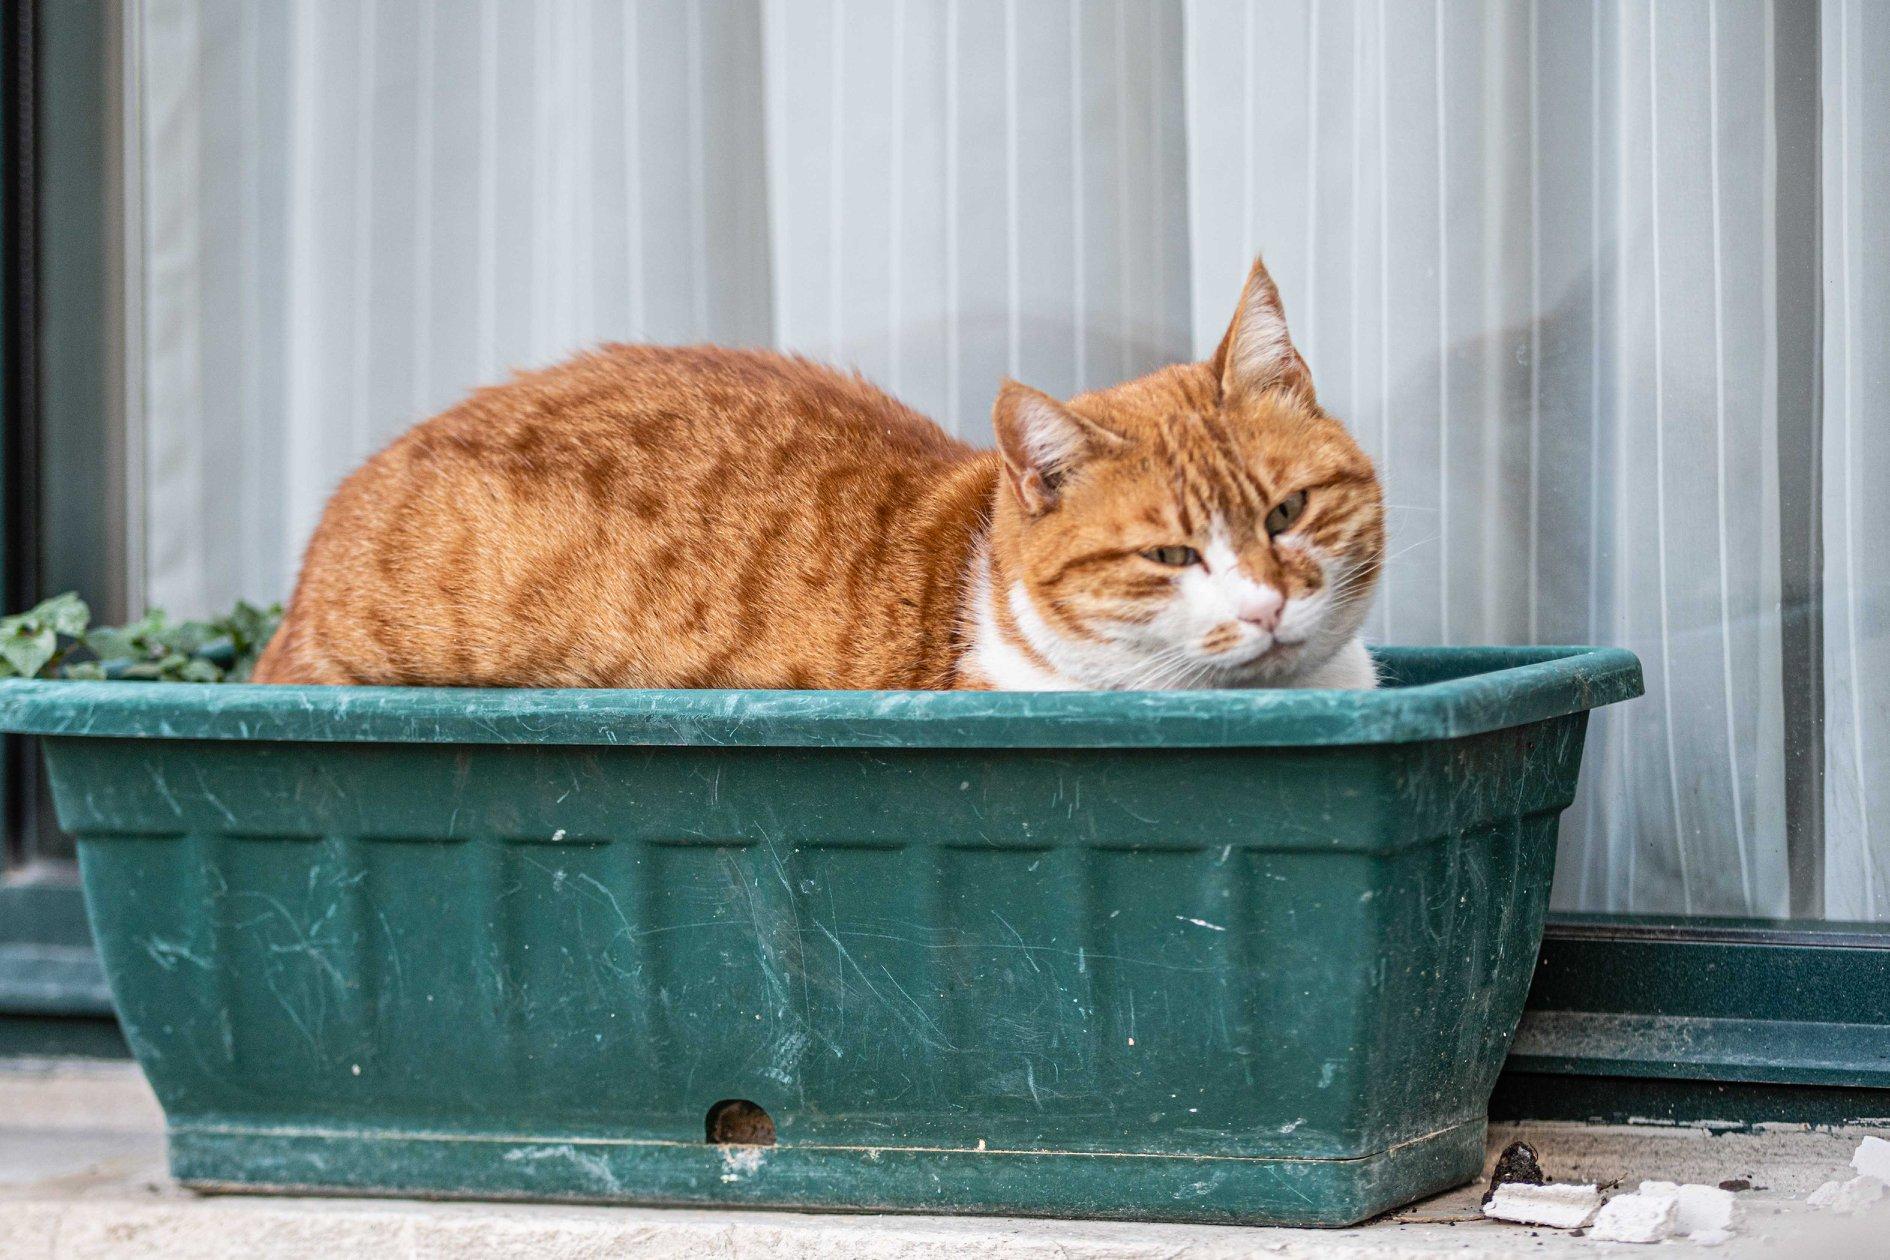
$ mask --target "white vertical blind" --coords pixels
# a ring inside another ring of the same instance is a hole
[[[1188,353],[1188,234],[1180,3],[987,0],[770,0],[767,10],[769,140],[777,344],[832,362],[854,366],[961,435],[987,438],[991,398],[1007,374],[1060,395],[1133,377]]]
[[[1890,547],[1890,332],[1890,235],[1890,79],[1890,10],[1869,0],[1824,0],[1823,15],[1824,297],[1824,481],[1826,729],[1826,913],[1833,918],[1890,919]]]
[[[1779,452],[1816,419],[1779,415],[1779,295],[1778,250],[1776,9],[1762,0],[1594,5],[1490,0],[716,0],[139,0],[142,146],[146,593],[181,612],[287,593],[301,545],[332,485],[371,449],[478,384],[606,338],[772,344],[858,369],[971,439],[986,438],[991,394],[1006,374],[1063,395],[1213,347],[1252,253],[1265,251],[1324,399],[1378,459],[1391,504],[1393,558],[1370,632],[1392,642],[1607,641],[1641,654],[1650,694],[1597,720],[1564,844],[1555,902],[1574,909],[1772,915],[1788,912]],[[1866,0],[1822,0],[1824,596],[1826,890],[1832,916],[1890,917],[1890,670],[1884,625],[1883,494],[1890,188],[1890,17]]]

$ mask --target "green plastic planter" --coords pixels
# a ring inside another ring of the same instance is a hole
[[[1621,650],[1480,649],[1384,651],[1395,685],[1379,692],[933,693],[481,691],[27,682],[0,683],[0,729],[42,735],[61,824],[77,836],[88,906],[125,1031],[168,1114],[172,1171],[195,1186],[850,1209],[988,1212],[1331,1225],[1353,1222],[1472,1177],[1481,1165],[1487,1101],[1520,1013],[1542,929],[1559,813],[1573,798],[1587,710],[1640,693],[1639,663]]]

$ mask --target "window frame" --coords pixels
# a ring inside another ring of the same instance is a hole
[[[1550,917],[1520,1031],[1492,1103],[1492,1117],[1690,1124],[1737,1128],[1765,1122],[1836,1124],[1890,1115],[1890,924],[1696,917],[1559,914]]]
[[[42,595],[40,512],[41,439],[49,412],[42,389],[41,324],[47,294],[42,285],[42,151],[47,140],[71,134],[81,142],[75,151],[61,150],[67,195],[100,204],[107,183],[98,118],[48,117],[41,112],[41,18],[76,22],[61,45],[61,61],[105,57],[100,22],[108,8],[79,5],[42,11],[32,0],[7,0],[0,8],[0,238],[0,585],[9,610],[29,605]],[[121,1057],[129,1053],[112,1012],[108,987],[91,942],[75,862],[44,856],[42,840],[50,826],[36,741],[8,735],[0,740],[0,816],[5,855],[0,860],[0,1055]],[[79,543],[89,567],[109,562],[98,530]],[[59,364],[61,378],[99,367],[80,358]],[[102,250],[90,273],[95,282],[105,261]]]
[[[1890,924],[1560,914],[1550,916],[1520,1035],[1492,1100],[1492,1117],[1707,1124],[1736,1127],[1771,1121],[1827,1123],[1890,1115]],[[61,434],[71,447],[97,450],[101,399],[118,377],[108,361],[55,362],[59,388],[43,389],[42,331],[51,310],[61,320],[87,308],[68,289],[99,282],[112,248],[106,216],[81,226],[99,255],[96,266],[46,275],[42,212],[46,148],[57,149],[64,197],[103,204],[113,183],[110,129],[100,118],[48,116],[40,73],[46,21],[59,11],[28,0],[0,0],[0,176],[6,199],[0,222],[0,586],[11,610],[43,597],[40,480],[46,466],[41,438]],[[0,871],[0,1055],[128,1055],[90,939],[73,863],[30,861],[46,818],[37,747],[31,740],[5,736],[0,771],[7,863]],[[1821,784],[1812,768],[1799,775],[1788,839],[1796,912],[1816,915],[1822,900],[1809,892],[1821,883]],[[86,14],[57,50],[67,74],[89,56],[101,82],[120,64],[113,31],[116,0],[96,0],[99,9],[74,3],[59,20]],[[1781,374],[1779,406],[1814,434],[1813,450],[1790,451],[1805,492],[1816,496],[1818,468],[1815,374]],[[124,557],[112,555],[110,523],[63,547],[58,567],[123,587]],[[1780,144],[1780,186],[1816,190],[1816,109],[1799,109],[1811,132]],[[1788,592],[1793,607],[1816,608],[1817,514],[1794,521],[1792,570],[1812,585]],[[1779,334],[1809,354],[1817,349],[1816,294],[1810,294]],[[1798,616],[1790,626],[1801,657],[1820,665],[1816,617]],[[1798,718],[1815,726],[1823,699],[1820,670],[1799,680],[1813,694]],[[114,612],[127,612],[132,593],[81,591]],[[1883,1048],[1849,1063],[1831,1061],[1830,1046]],[[1791,755],[1803,760],[1822,751],[1801,729]],[[72,383],[90,379],[101,393],[74,401]],[[1813,231],[1780,247],[1816,250],[1815,214]],[[113,352],[106,335],[88,342],[93,359]]]

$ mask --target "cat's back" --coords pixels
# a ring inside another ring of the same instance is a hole
[[[504,384],[479,389],[464,402],[410,429],[362,470],[385,463],[419,465],[465,460],[526,482],[579,469],[603,474],[658,461],[672,476],[695,464],[727,465],[729,456],[793,450],[815,460],[850,453],[885,459],[958,458],[970,449],[866,380],[796,357],[759,350],[610,344],[544,370],[520,373]]]
[[[856,628],[883,635],[897,627],[806,624],[809,619],[884,621],[883,595],[902,609],[947,575],[912,571],[912,530],[936,532],[943,564],[969,541],[996,465],[862,379],[784,355],[720,348],[612,345],[487,389],[410,430],[348,478],[336,492],[310,545],[285,624],[256,670],[259,681],[597,686],[882,685],[841,679],[846,640]],[[852,608],[799,609],[851,591]],[[800,619],[799,643],[785,628]]]

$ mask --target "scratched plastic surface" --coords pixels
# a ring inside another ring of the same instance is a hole
[[[88,904],[126,1032],[169,1115],[173,1171],[192,1184],[506,1197],[1343,1224],[1470,1178],[1480,1165],[1486,1103],[1520,1012],[1542,930],[1559,813],[1573,798],[1587,709],[1640,693],[1639,665],[1626,653],[1578,648],[1385,651],[1395,686],[1380,692],[1050,696],[441,691],[0,683],[0,729],[43,734],[61,824],[78,836]],[[726,1098],[765,1107],[779,1138],[767,1148],[707,1144],[704,1116]]]

